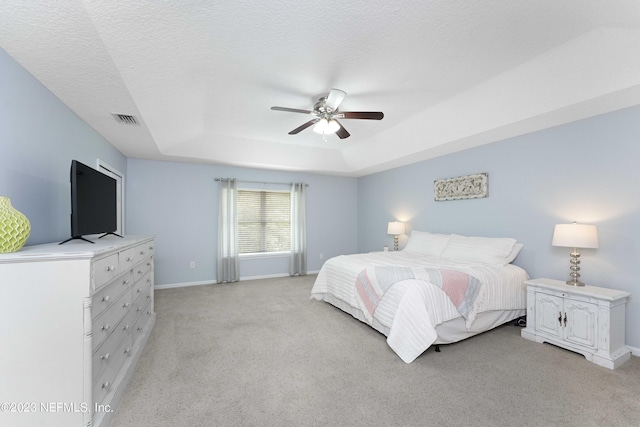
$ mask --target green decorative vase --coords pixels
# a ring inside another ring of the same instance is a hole
[[[12,206],[9,198],[5,196],[0,196],[0,253],[8,253],[18,251],[25,243],[30,234],[31,227],[29,221],[26,216],[14,208]]]

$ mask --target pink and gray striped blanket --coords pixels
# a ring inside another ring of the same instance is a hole
[[[460,271],[448,269],[405,267],[379,266],[365,269],[360,272],[356,280],[356,299],[367,320],[371,324],[373,320],[373,316],[379,302],[384,294],[393,284],[405,279],[416,279],[426,281],[442,289],[456,307],[461,316],[468,320],[474,310],[474,306],[482,285],[478,279]]]

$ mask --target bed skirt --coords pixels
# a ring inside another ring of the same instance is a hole
[[[526,315],[526,309],[516,309],[512,310],[495,310],[478,313],[470,329],[466,329],[464,317],[460,317],[444,322],[435,327],[438,336],[436,340],[433,344],[447,344],[457,342],[494,328],[522,316]],[[329,294],[323,294],[321,300],[317,294],[312,298],[326,302],[349,314],[369,326],[362,311]],[[370,326],[385,336],[389,336],[389,327],[384,325],[374,318],[373,322]]]

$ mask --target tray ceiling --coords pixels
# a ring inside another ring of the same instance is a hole
[[[0,45],[89,125],[128,157],[172,160],[359,176],[630,106],[640,104],[640,2],[633,0],[607,1],[454,1],[394,0],[304,2],[289,0],[262,2],[232,1],[127,1],[72,0],[38,1],[6,0],[0,3]],[[333,87],[348,93],[340,109],[347,111],[384,111],[383,121],[343,120],[352,137],[341,141],[336,135],[321,136],[308,129],[295,136],[286,134],[309,119],[306,115],[269,110],[272,105],[308,109]],[[133,116],[138,124],[121,123],[114,115]]]

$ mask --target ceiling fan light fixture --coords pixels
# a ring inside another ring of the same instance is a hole
[[[313,129],[313,131],[319,134],[329,134],[337,132],[340,128],[340,125],[334,119],[328,120],[325,117],[317,122]]]
[[[324,119],[319,120],[313,128],[313,131],[319,134],[323,134],[327,133],[327,129],[329,125],[329,123],[327,119],[323,118]]]
[[[330,120],[327,125],[327,127],[325,131],[325,133],[333,133],[337,132],[340,128],[340,126],[337,121],[333,120]]]

